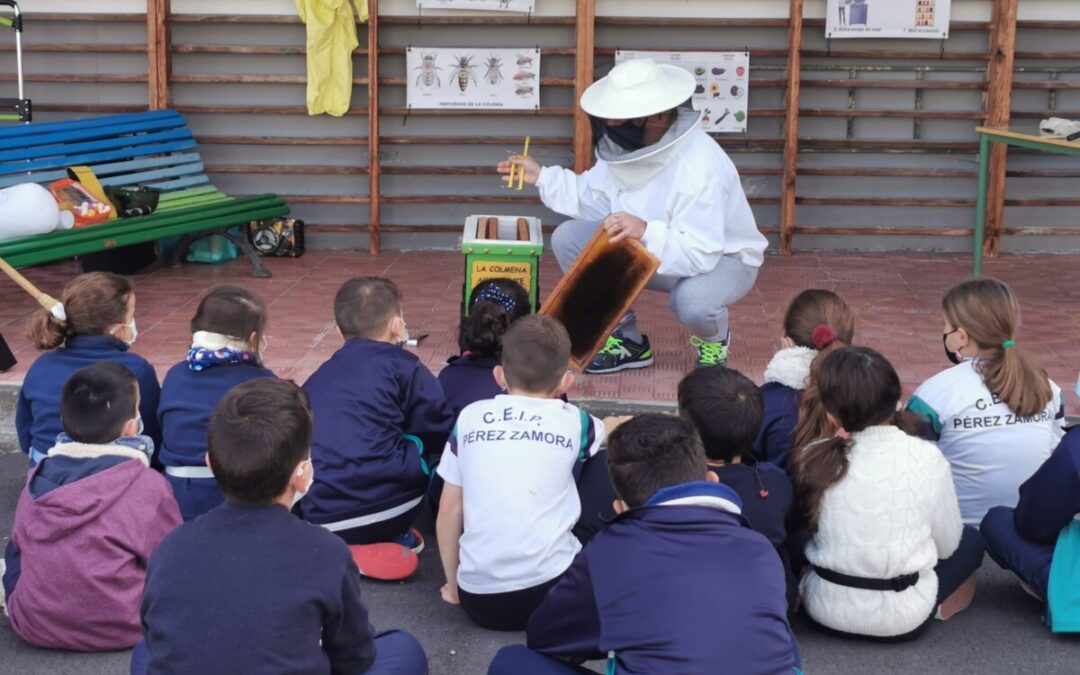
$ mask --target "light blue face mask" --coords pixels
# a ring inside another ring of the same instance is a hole
[[[1080,378],[1078,378],[1076,386],[1076,392],[1077,396],[1080,396]]]
[[[140,414],[138,418],[138,427],[137,436],[143,436],[145,429],[143,420]]]

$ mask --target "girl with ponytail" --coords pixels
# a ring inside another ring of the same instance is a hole
[[[815,376],[824,417],[830,428],[828,436],[792,453],[791,463],[799,502],[798,511],[811,537],[805,551],[810,567],[800,584],[805,609],[812,620],[833,633],[895,642],[916,637],[936,614],[946,619],[969,605],[974,595],[974,573],[982,561],[983,545],[977,530],[963,526],[948,464],[934,445],[913,435],[917,425],[908,413],[897,412],[901,394],[900,380],[891,364],[880,354],[868,348],[843,346],[822,357]]]
[[[827,428],[817,399],[816,388],[811,380],[811,367],[814,360],[840,347],[853,344],[855,326],[855,314],[838,295],[829,290],[809,289],[802,292],[791,301],[784,316],[782,346],[767,366],[764,375],[765,383],[761,388],[764,401],[763,421],[754,448],[757,459],[773,463],[783,468],[787,467],[789,453],[793,445],[800,447],[822,436]]]
[[[460,322],[458,343],[461,354],[450,358],[438,377],[447,399],[452,406],[455,419],[463,408],[473,402],[492,398],[502,392],[491,373],[500,360],[502,338],[512,322],[532,312],[528,293],[521,285],[511,279],[499,278],[482,282],[474,288],[470,298],[468,315]]]
[[[137,336],[134,288],[127,279],[107,272],[92,272],[78,276],[66,286],[60,298],[60,305],[52,310],[39,309],[31,317],[27,333],[28,338],[38,349],[47,350],[29,368],[19,394],[16,413],[16,429],[21,448],[30,455],[31,464],[35,464],[47,453],[63,430],[60,419],[60,393],[68,378],[82,368],[102,360],[116,361],[128,368],[138,379],[140,390],[140,413],[144,427],[143,433],[156,444],[161,441],[156,415],[160,389],[154,368],[142,357],[129,351]]]
[[[963,282],[948,291],[942,301],[944,329],[942,338],[947,359],[957,364],[924,382],[908,402],[907,408],[926,420],[939,437],[939,447],[951,466],[965,524],[978,525],[989,509],[995,506],[1016,507],[1019,486],[1047,459],[1063,435],[1064,406],[1060,388],[1048,378],[1041,366],[1017,342],[1020,325],[1020,305],[1008,285],[990,277]]]

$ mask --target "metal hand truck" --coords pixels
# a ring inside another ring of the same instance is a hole
[[[29,123],[32,118],[32,112],[31,101],[25,97],[21,38],[23,27],[22,17],[16,0],[0,0],[0,7],[10,7],[13,13],[13,17],[0,16],[0,26],[11,27],[15,31],[17,68],[18,98],[0,98],[0,121],[11,121]]]

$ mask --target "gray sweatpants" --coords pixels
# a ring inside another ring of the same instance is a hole
[[[697,276],[682,278],[656,274],[646,288],[670,294],[668,305],[679,321],[690,329],[693,334],[704,340],[713,341],[727,339],[729,332],[729,314],[727,306],[736,302],[752,290],[759,269],[745,264],[737,256],[729,255],[723,257],[712,271]],[[552,235],[551,246],[561,268],[565,273],[599,227],[599,221],[569,220],[560,225]],[[638,343],[641,339],[635,315],[632,311],[622,318],[619,328],[626,337]]]

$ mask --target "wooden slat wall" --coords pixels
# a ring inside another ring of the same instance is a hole
[[[38,120],[169,106],[189,116],[216,184],[235,195],[271,191],[286,195],[320,244],[379,250],[380,237],[391,246],[448,245],[468,214],[485,211],[538,215],[550,229],[559,218],[539,205],[534,193],[505,190],[491,174],[491,165],[532,134],[534,154],[544,162],[584,168],[591,161],[587,122],[573,105],[590,78],[608,72],[616,49],[751,50],[752,67],[750,131],[717,137],[739,167],[760,224],[784,249],[874,247],[965,249],[973,224],[975,125],[988,120],[1029,127],[1048,114],[1080,118],[1080,54],[1074,42],[1079,22],[1024,21],[993,31],[989,22],[954,21],[949,41],[826,41],[821,18],[654,18],[596,15],[596,0],[563,1],[567,16],[381,16],[358,30],[352,110],[344,118],[308,117],[305,106],[305,28],[293,15],[189,14],[181,1],[147,0],[145,14],[30,14],[25,41],[28,89]],[[405,110],[405,50],[411,46],[539,46],[542,51],[542,109],[536,114]],[[987,249],[1052,246],[1076,228],[1074,186],[1080,167],[1063,159],[1012,150],[996,174],[1009,177],[1001,217],[991,219]],[[997,16],[1016,17],[1016,0],[987,0]],[[789,0],[792,13],[802,13],[803,0]],[[14,47],[5,34],[0,59]],[[9,69],[0,74],[0,84],[15,80]],[[1015,62],[993,58],[1005,48]],[[1011,235],[1050,234],[1045,240]]]

